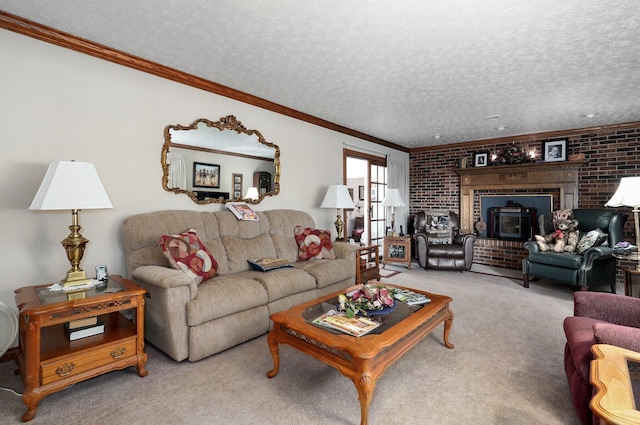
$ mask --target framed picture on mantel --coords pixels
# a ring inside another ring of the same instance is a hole
[[[543,141],[542,146],[542,152],[544,156],[544,161],[547,162],[567,161],[567,139],[562,140],[548,141]]]
[[[473,166],[476,167],[484,167],[488,165],[489,155],[489,151],[482,151],[480,152],[474,152],[473,162]]]

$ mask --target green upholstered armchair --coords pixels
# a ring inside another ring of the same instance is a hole
[[[607,240],[603,245],[589,248],[581,254],[569,253],[541,252],[536,241],[529,241],[524,244],[524,248],[529,252],[528,257],[523,260],[523,275],[524,287],[529,287],[529,277],[546,278],[558,282],[578,287],[582,290],[587,290],[592,287],[607,285],[611,287],[611,292],[616,294],[616,259],[612,256],[614,246],[622,240],[624,226],[628,216],[609,209],[573,209],[573,215],[578,222],[578,229],[581,237],[590,231],[600,229],[608,235]]]

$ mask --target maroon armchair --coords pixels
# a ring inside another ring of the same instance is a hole
[[[564,356],[564,364],[575,412],[583,425],[599,425],[599,419],[589,410],[589,403],[593,395],[593,388],[590,383],[589,377],[590,371],[590,362],[594,359],[590,348],[594,344],[609,344],[640,352],[640,298],[637,298],[607,293],[578,291],[574,293],[574,316],[566,318],[564,322],[564,331],[567,339]]]

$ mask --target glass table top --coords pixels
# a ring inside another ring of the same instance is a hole
[[[38,296],[41,303],[44,304],[50,304],[69,301],[68,300],[67,294],[74,292],[70,291],[53,291],[48,288],[48,286],[36,287],[35,291]],[[124,291],[124,287],[114,280],[109,278],[106,285],[97,285],[85,290],[86,292],[84,299],[102,295],[106,293]]]
[[[395,308],[391,313],[382,315],[370,316],[366,316],[369,318],[382,324],[368,334],[381,334],[404,319],[408,317],[423,307],[425,305],[416,305],[410,306],[400,301],[396,300],[395,304]],[[313,320],[326,313],[332,309],[336,309],[338,305],[338,299],[336,297],[327,301],[316,304],[308,308],[303,312],[303,316],[306,322],[312,324]],[[338,330],[331,329],[324,326],[313,324],[317,327],[331,333],[339,335],[344,333]]]
[[[627,360],[627,365],[629,372],[629,377],[631,382],[631,386],[635,403],[636,409],[640,404],[640,363],[632,360]]]

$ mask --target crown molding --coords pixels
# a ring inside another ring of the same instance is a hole
[[[387,147],[405,152],[410,152],[408,148],[375,137],[322,119],[267,100],[163,65],[75,36],[0,10],[0,27],[4,29],[78,52],[183,84],[226,97],[331,130]]]
[[[444,145],[430,146],[412,149],[410,150],[410,154],[418,154],[422,152],[435,151],[446,149],[456,149],[473,147],[480,145],[494,144],[496,145],[514,142],[527,142],[538,141],[557,138],[568,137],[575,135],[600,131],[613,131],[640,127],[640,121],[623,123],[588,127],[577,129],[560,130],[512,136],[508,136],[497,138],[485,139]]]

